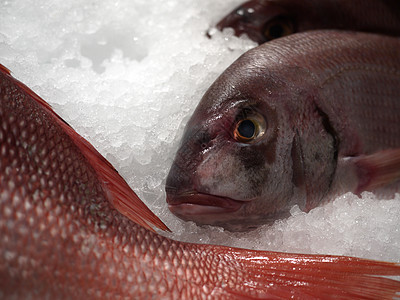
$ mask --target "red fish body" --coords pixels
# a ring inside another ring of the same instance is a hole
[[[356,1],[338,0],[252,0],[244,3],[235,9],[221,20],[216,26],[220,30],[227,28],[233,28],[237,37],[246,33],[248,37],[259,44],[284,36],[294,33],[299,32],[322,29],[336,29],[360,31],[379,33],[389,35],[400,36],[400,2],[396,0],[358,0]]]
[[[12,78],[7,69],[0,64],[0,299],[222,299],[265,298],[269,299],[323,297],[338,297],[353,299],[358,297],[388,299],[400,290],[400,282],[373,275],[400,275],[400,265],[345,257],[289,254],[247,250],[208,245],[200,245],[177,242],[161,236],[152,231],[150,225],[165,229],[165,225],[149,211],[107,161],[85,140],[76,133],[52,111],[51,107],[21,83]]]
[[[267,43],[247,52],[227,69],[207,91],[187,125],[186,130],[166,183],[167,201],[172,212],[184,219],[203,224],[214,224],[233,230],[243,230],[287,216],[291,207],[296,204],[305,212],[345,192],[359,193],[368,190],[387,196],[393,195],[400,187],[400,154],[400,39],[370,34],[333,31],[315,31],[292,35]]]

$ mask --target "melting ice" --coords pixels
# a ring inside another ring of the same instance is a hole
[[[380,200],[367,193],[361,198],[347,194],[324,206],[317,208],[306,214],[294,207],[290,218],[245,234],[224,232],[221,228],[199,227],[192,223],[179,220],[169,212],[165,202],[164,183],[182,134],[184,126],[206,89],[226,67],[244,52],[255,46],[250,40],[233,37],[230,31],[215,34],[212,40],[205,38],[205,32],[225,14],[243,0],[199,0],[195,1],[173,0],[128,0],[84,1],[80,0],[16,1],[0,1],[0,62],[10,69],[13,74],[49,102],[58,113],[82,135],[86,138],[114,165],[131,186],[155,213],[174,231],[173,238],[192,242],[215,243],[249,248],[296,252],[348,255],[400,262],[400,202],[398,198],[394,200]]]

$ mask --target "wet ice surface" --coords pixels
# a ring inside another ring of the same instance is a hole
[[[370,194],[364,194],[362,199],[350,194],[344,195],[333,202],[305,214],[293,207],[292,217],[258,229],[250,233],[228,233],[219,228],[199,227],[193,223],[181,221],[170,213],[165,202],[164,184],[186,122],[206,89],[226,67],[245,51],[255,46],[251,41],[232,37],[229,30],[224,34],[216,33],[211,41],[203,33],[241,1],[237,0],[199,0],[195,1],[171,0],[161,2],[155,0],[95,1],[69,0],[65,1],[42,1],[41,6],[35,1],[0,1],[0,62],[10,69],[16,77],[25,83],[52,105],[56,112],[97,148],[116,168],[143,200],[174,232],[170,237],[186,241],[222,244],[248,248],[295,252],[348,255],[400,262],[400,202],[398,198],[394,200],[379,200]]]

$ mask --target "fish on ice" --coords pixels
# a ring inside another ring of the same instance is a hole
[[[348,257],[296,254],[248,250],[221,246],[190,244],[171,240],[154,232],[154,226],[167,231],[166,226],[146,207],[112,166],[84,139],[80,136],[52,110],[48,104],[26,86],[12,77],[10,72],[0,64],[0,299],[234,299],[265,298],[272,299],[316,297],[340,297],[344,299],[391,299],[400,289],[400,282],[379,276],[400,275],[400,265]]]
[[[222,31],[224,28],[232,28],[236,37],[245,34],[252,40],[259,44],[294,33],[299,32],[322,29],[333,29],[348,30],[378,33],[387,35],[400,36],[400,2],[397,0],[321,0],[317,1],[311,0],[251,0],[244,3],[236,8],[217,23],[216,28]],[[211,36],[210,30],[207,35]]]
[[[182,140],[166,182],[167,201],[172,212],[183,219],[202,224],[218,225],[233,231],[244,230],[288,216],[291,208],[297,204],[304,212],[349,191],[358,194],[364,191],[372,191],[383,197],[391,197],[400,189],[400,39],[367,33],[328,30],[299,33],[271,41],[248,51],[229,67],[211,86],[205,94],[187,124]]]

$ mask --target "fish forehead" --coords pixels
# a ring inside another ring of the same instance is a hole
[[[288,59],[282,59],[280,45],[271,45],[265,44],[249,51],[244,54],[222,73],[206,92],[200,101],[187,126],[192,127],[199,123],[208,124],[218,119],[226,112],[236,107],[249,105],[254,106],[259,105],[263,102],[272,106],[279,105],[288,99],[294,98],[305,90],[310,86],[308,79],[315,76],[309,70],[308,65],[302,65],[298,63],[298,57],[302,55],[300,46],[298,51],[295,50],[287,54]]]
[[[256,53],[243,56],[232,65],[211,85],[202,98],[193,115],[198,115],[200,119],[208,116],[211,119],[216,118],[223,112],[244,104],[246,101],[255,102],[258,100],[262,101],[266,100],[265,95],[269,95],[273,92],[283,94],[288,92],[285,88],[287,83],[274,73],[274,65],[260,59],[257,51]]]
[[[311,76],[315,85],[321,85],[331,75],[330,71],[350,65],[361,65],[373,64],[387,66],[396,66],[400,58],[400,54],[393,45],[400,44],[400,39],[372,34],[331,30],[321,30],[295,34],[263,44],[248,51],[241,56],[229,67],[222,74],[212,85],[200,101],[200,105],[212,107],[216,110],[227,99],[244,97],[267,91],[277,91],[284,92],[289,88],[295,88],[297,83],[304,83],[305,79],[303,76]]]

